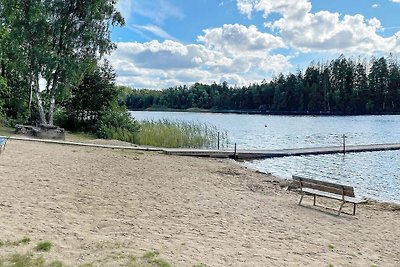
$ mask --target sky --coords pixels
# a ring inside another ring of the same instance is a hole
[[[117,48],[108,58],[117,73],[117,83],[135,88],[161,89],[199,82],[209,84],[227,82],[232,86],[243,86],[271,79],[281,73],[285,74],[306,68],[312,61],[327,62],[343,54],[347,57],[366,58],[391,54],[395,56],[400,55],[400,0],[119,0],[117,7],[125,19],[125,26],[112,29],[112,40],[117,44]]]

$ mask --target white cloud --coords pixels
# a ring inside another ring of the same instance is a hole
[[[281,0],[277,1],[263,0],[237,0],[238,10],[249,17],[254,12],[262,12],[267,21],[265,26],[278,31],[284,42],[297,50],[305,52],[310,51],[353,52],[361,52],[371,54],[377,52],[389,52],[395,49],[395,37],[384,38],[377,33],[383,29],[379,20],[375,18],[367,19],[361,14],[341,16],[339,13],[335,13],[328,11],[320,11],[312,14],[312,3],[308,0]],[[269,20],[270,14],[279,14],[280,18],[273,20]]]
[[[132,27],[128,26],[128,28],[133,30],[143,35],[146,35],[142,32],[144,31],[152,33],[152,34],[162,38],[165,39],[173,40],[177,40],[177,39],[165,31],[165,30],[158,26],[154,25],[133,25]]]
[[[375,8],[377,8],[381,6],[378,4],[374,4],[370,7]]]
[[[395,3],[400,3],[400,0],[390,0]]]
[[[121,11],[122,16],[124,17],[126,21],[129,21],[131,19],[132,11],[132,1],[130,0],[119,0],[117,3],[116,8],[120,13]]]
[[[253,12],[254,6],[257,2],[257,0],[239,0],[241,1],[237,1],[237,6],[240,12],[245,15],[249,18],[251,18],[252,12]]]
[[[177,7],[171,4],[170,1],[164,0],[154,0],[150,1],[134,0],[119,0],[116,7],[123,15],[127,22],[129,22],[135,14],[145,17],[150,18],[154,23],[158,24],[162,24],[166,19],[170,18],[183,19],[184,15],[182,11]]]
[[[179,42],[170,40],[160,42],[156,40],[144,43],[133,42],[129,43],[123,42],[117,44],[117,49],[109,58],[119,76],[117,82],[123,84],[133,86],[137,88],[166,88],[172,86],[197,82],[209,83],[219,82],[223,79],[240,86],[255,82],[259,82],[268,77],[268,73],[288,71],[291,67],[288,57],[281,55],[271,55],[271,49],[283,47],[283,41],[269,34],[260,32],[255,26],[246,27],[241,25],[224,25],[223,27],[204,30],[204,35],[198,37],[199,44],[183,44]]]
[[[203,31],[204,35],[198,37],[198,41],[205,44],[208,49],[222,51],[227,54],[234,54],[240,52],[257,53],[259,52],[264,53],[273,49],[286,47],[280,38],[267,33],[263,33],[258,30],[256,26],[253,25],[248,27],[237,24],[226,24],[221,28],[207,29]]]

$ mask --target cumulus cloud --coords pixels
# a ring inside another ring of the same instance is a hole
[[[286,47],[280,37],[277,37],[267,33],[263,33],[258,30],[256,26],[253,25],[248,27],[237,24],[226,24],[219,28],[207,29],[203,31],[204,35],[198,37],[198,41],[205,44],[204,45],[209,49],[221,51],[228,54],[235,54],[239,52],[245,52],[254,53],[270,51],[277,48],[281,48]]]
[[[204,30],[204,34],[198,37],[198,44],[183,44],[177,41],[169,40],[162,42],[156,40],[144,43],[134,42],[125,42],[117,43],[117,48],[109,59],[119,75],[118,83],[141,88],[164,88],[177,85],[198,82],[210,83],[219,82],[223,79],[237,85],[242,85],[263,80],[268,73],[288,71],[291,67],[288,57],[279,54],[275,55],[270,54],[273,49],[285,47],[280,38],[261,32],[254,26],[247,27],[235,24],[236,25],[224,25],[223,27]]]
[[[248,16],[255,12],[262,12],[267,21],[265,26],[278,31],[284,42],[293,48],[304,52],[311,51],[356,52],[370,53],[392,51],[395,47],[395,36],[391,37],[385,38],[378,34],[382,27],[380,22],[377,18],[367,19],[361,14],[341,16],[339,13],[327,11],[320,11],[312,14],[312,3],[308,0],[281,0],[277,1],[261,0],[237,0],[237,5],[240,12]],[[269,18],[271,14],[280,14],[279,18],[274,20]]]
[[[378,4],[374,4],[370,7],[375,8],[377,8],[381,6]]]

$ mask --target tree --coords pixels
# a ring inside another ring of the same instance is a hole
[[[352,98],[355,106],[355,110],[359,113],[365,113],[366,111],[366,104],[368,100],[368,81],[367,72],[365,64],[363,64],[359,62],[356,66],[355,68],[354,79],[354,89]]]
[[[381,112],[385,110],[387,100],[388,92],[388,77],[389,71],[387,65],[386,58],[382,57],[378,59],[373,59],[371,69],[368,77],[369,79],[369,85],[371,97],[371,101],[374,105],[370,106],[373,112]]]
[[[42,124],[53,125],[56,102],[67,97],[71,88],[79,84],[85,72],[94,66],[98,60],[115,47],[110,38],[110,27],[124,24],[122,16],[115,9],[116,0],[0,0],[1,7],[0,11],[3,18],[3,27],[9,31],[9,44],[10,50],[17,51],[16,60],[19,64],[17,70],[20,75],[24,77],[24,81],[30,89],[30,96],[35,95],[38,110]],[[46,79],[46,88],[44,93],[40,93],[39,82],[40,78]],[[43,103],[46,99],[48,106],[47,115]]]
[[[75,129],[85,124],[94,124],[102,111],[110,108],[114,105],[117,105],[118,97],[118,90],[115,85],[115,78],[116,76],[113,70],[106,60],[103,64],[99,64],[94,70],[86,73],[80,85],[72,87],[72,97],[68,100],[66,105],[67,111],[73,122]]]

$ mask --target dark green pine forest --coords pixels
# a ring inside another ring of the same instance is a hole
[[[329,63],[313,62],[304,70],[300,70],[295,73],[281,74],[275,77],[270,81],[264,81],[241,87],[231,86],[226,83],[218,84],[214,83],[210,85],[197,83],[189,87],[185,85],[161,90],[134,90],[127,96],[125,104],[130,109],[136,110],[153,109],[202,109],[218,111],[236,111],[277,114],[400,114],[400,67],[397,59],[392,56],[368,59],[359,59],[347,58],[343,55]]]

